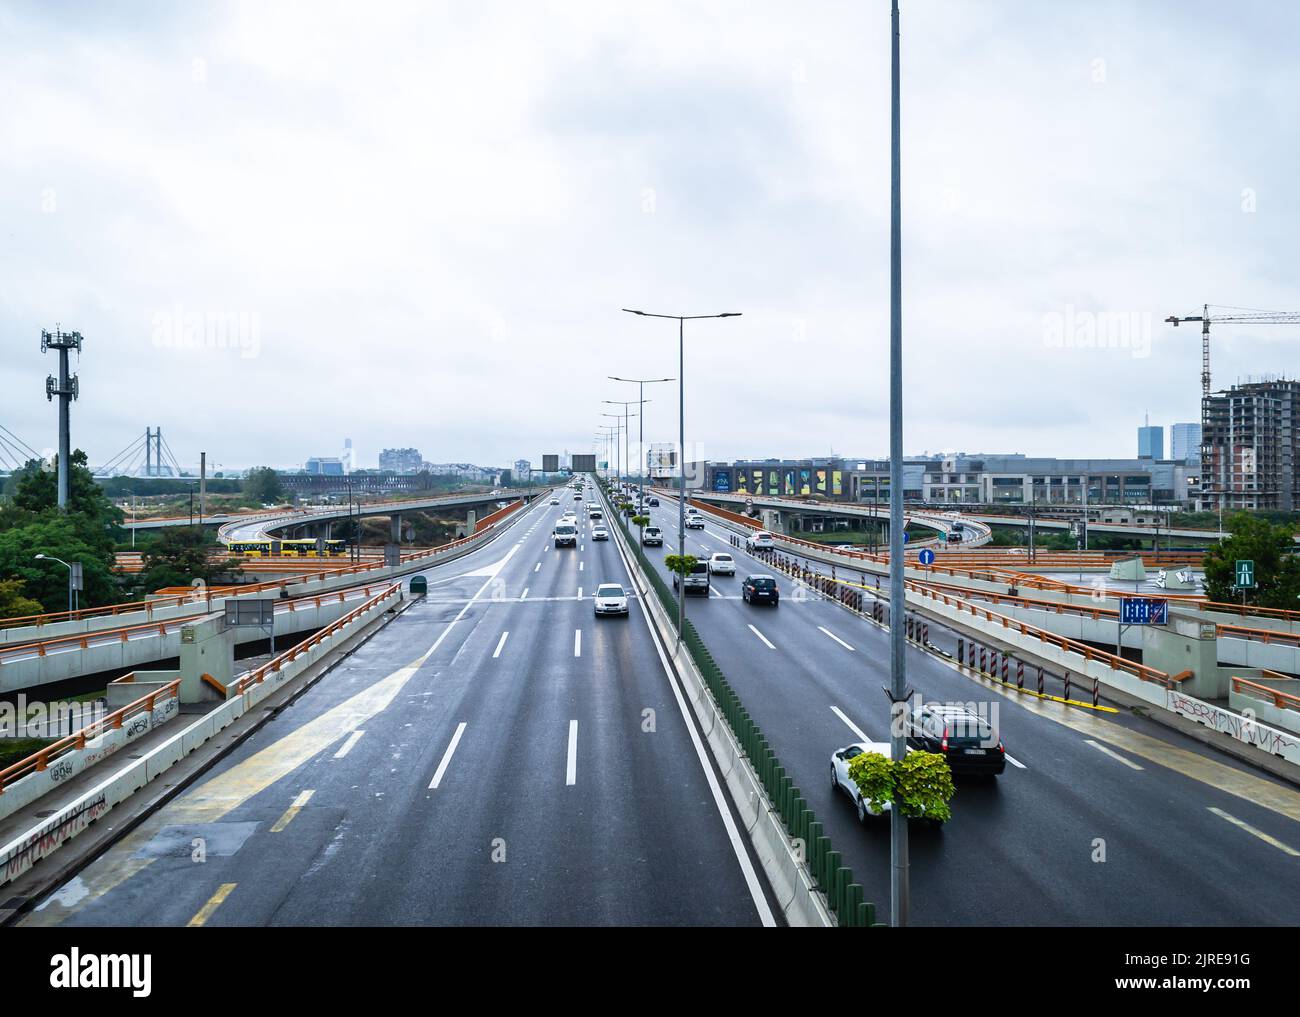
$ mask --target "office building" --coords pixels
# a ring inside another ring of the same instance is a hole
[[[379,469],[401,473],[415,473],[421,470],[423,461],[419,450],[412,448],[391,448],[381,450],[379,457]]]
[[[1199,462],[1201,457],[1201,444],[1202,428],[1199,423],[1176,423],[1171,426],[1171,449],[1170,458],[1176,462],[1190,463]]]
[[[1144,426],[1138,428],[1138,458],[1143,459],[1160,460],[1164,458],[1164,430],[1162,426]]]

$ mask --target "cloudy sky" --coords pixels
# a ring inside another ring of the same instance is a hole
[[[39,353],[39,329],[59,323],[86,336],[73,436],[98,465],[156,424],[182,462],[295,465],[354,440],[360,465],[374,465],[379,447],[416,445],[428,459],[501,464],[550,451],[589,451],[605,400],[636,395],[604,376],[676,376],[676,325],[619,313],[622,306],[672,313],[744,312],[687,329],[686,404],[690,453],[710,458],[881,453],[887,449],[889,16],[887,0],[786,3],[508,2],[312,3],[5,3],[0,6],[0,423],[40,450],[55,445],[56,417],[42,390],[56,358]],[[1295,271],[1299,10],[1286,3],[905,0],[903,14],[905,449],[1134,456],[1137,425],[1198,419],[1199,330],[1162,323],[1210,304],[1300,310]],[[1300,366],[1300,328],[1220,326],[1211,355],[1217,385]],[[676,438],[676,386],[660,386],[646,408],[646,441]]]

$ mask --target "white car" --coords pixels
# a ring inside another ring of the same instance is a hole
[[[860,742],[851,744],[835,751],[831,758],[831,775],[832,789],[847,793],[856,805],[859,821],[865,824],[869,816],[879,816],[891,810],[891,803],[887,802],[878,805],[870,799],[864,799],[857,786],[849,776],[848,770],[850,761],[863,753],[874,753],[890,757],[891,747],[889,743]]]
[[[626,592],[620,585],[606,583],[598,586],[593,596],[595,615],[628,615],[628,601]]]
[[[558,498],[550,498],[550,505],[554,506],[558,506],[560,503]]]
[[[723,552],[715,552],[709,559],[709,572],[714,575],[735,575],[735,561],[729,553]]]
[[[751,552],[755,551],[772,550],[776,547],[773,536],[770,532],[760,530],[746,536],[745,543],[745,550]]]
[[[597,526],[592,529],[591,537],[593,541],[605,541],[609,539],[608,530],[603,526]]]
[[[880,816],[891,811],[891,803],[887,802],[877,804],[868,798],[864,798],[859,789],[849,776],[849,763],[857,756],[868,752],[890,757],[893,749],[889,743],[858,742],[853,743],[835,751],[831,758],[831,776],[832,790],[847,793],[855,803],[859,821],[865,825],[868,821],[868,817]],[[936,826],[942,825],[940,821],[930,819],[930,824]],[[908,752],[915,751],[909,746]]]
[[[692,528],[705,529],[704,517],[698,511],[692,510],[686,514],[685,521],[686,528]]]

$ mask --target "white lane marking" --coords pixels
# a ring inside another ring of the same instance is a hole
[[[520,602],[527,598],[529,590],[530,589],[526,587],[523,591],[519,598]]]
[[[509,634],[508,630],[502,632],[501,636],[492,656],[495,659],[499,657],[503,649]]]
[[[829,708],[854,732],[862,742],[868,742],[872,741],[866,733],[853,722],[841,709],[833,705]]]
[[[741,837],[721,787],[718,782],[676,675],[672,669],[647,608],[640,611],[687,730],[709,789],[762,925],[766,927],[776,927],[776,921],[764,891]],[[636,589],[630,564],[621,544],[615,543],[631,588]]]
[[[1300,852],[1294,849],[1266,833],[1248,824],[1234,816],[1216,807],[1209,807],[1209,811],[1214,814],[1253,835],[1265,842],[1292,856],[1300,856]]]
[[[336,759],[344,758],[364,733],[364,730],[354,730],[348,737],[340,748],[336,752],[332,758]]]
[[[585,544],[580,544],[579,546],[579,550],[580,552],[585,550]]]
[[[575,718],[569,721],[569,731],[566,768],[566,785],[571,786],[576,784],[576,762],[578,722]]]
[[[583,571],[584,569],[584,562],[580,561],[578,565],[579,571]]]
[[[541,567],[541,562],[539,561],[535,566],[534,571],[535,573],[539,571]]]
[[[749,624],[748,627],[768,648],[775,649],[774,645],[752,624]]]
[[[1004,751],[1004,758],[1014,766],[1021,769],[1027,769],[1027,766]]]
[[[466,722],[460,722],[445,752],[430,784],[428,789],[437,789],[447,769],[453,755],[460,741],[467,724]]]
[[[1091,739],[1085,739],[1085,743],[1097,750],[1131,768],[1140,771],[1144,769],[1142,766],[1135,763],[1104,745]]]
[[[581,600],[583,596],[583,587],[578,587],[577,595],[577,599]]]
[[[854,651],[854,647],[849,644],[840,638],[823,626],[818,626],[819,630],[833,640],[848,650]]]
[[[581,629],[575,629],[574,650],[574,657],[581,657]]]

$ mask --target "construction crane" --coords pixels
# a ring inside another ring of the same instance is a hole
[[[1271,312],[1240,308],[1226,307],[1221,309],[1230,312],[1247,312],[1220,314],[1216,312],[1212,319],[1210,312],[1210,305],[1205,304],[1202,316],[1188,316],[1184,317],[1170,316],[1165,321],[1176,326],[1184,322],[1202,322],[1202,372],[1201,377],[1203,402],[1208,399],[1211,389],[1209,342],[1211,320],[1223,323],[1228,322],[1266,324],[1275,324],[1300,323],[1300,312]]]

